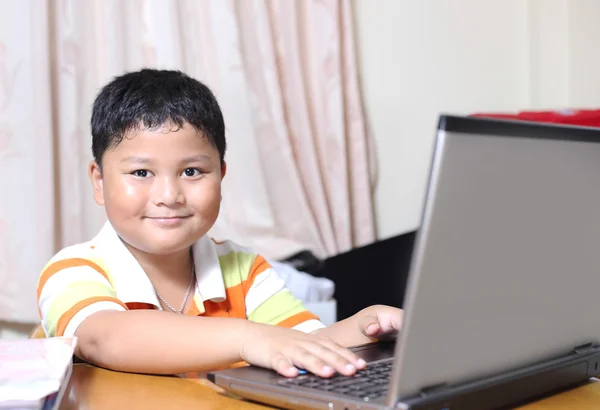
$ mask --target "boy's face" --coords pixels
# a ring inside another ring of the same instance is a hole
[[[133,132],[127,135],[119,145],[106,151],[102,159],[102,173],[95,162],[91,162],[89,170],[94,190],[94,197],[97,203],[105,207],[108,219],[121,238],[130,246],[146,253],[164,255],[186,250],[213,226],[219,213],[221,197],[221,182],[226,170],[225,163],[221,164],[218,150],[189,124],[173,132],[169,126],[153,131],[145,130]]]

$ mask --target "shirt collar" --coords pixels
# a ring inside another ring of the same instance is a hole
[[[150,304],[160,308],[160,304],[152,283],[139,263],[120,238],[110,223],[107,221],[94,240],[97,250],[101,252],[103,261],[111,277],[118,299],[126,303],[136,302]],[[225,287],[218,257],[214,242],[205,235],[198,240],[192,247],[196,274],[196,282],[194,300],[197,305],[207,300],[221,302],[226,299]],[[197,306],[202,313],[204,306]]]
[[[210,300],[214,302],[223,302],[226,298],[225,286],[221,269],[215,244],[210,238],[204,235],[193,245],[192,249],[196,272],[196,279],[197,283],[196,290],[197,295],[203,300]]]

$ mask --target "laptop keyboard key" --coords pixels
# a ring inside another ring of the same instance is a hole
[[[391,374],[392,365],[391,361],[368,365],[370,366],[365,369],[357,373],[353,376],[344,376],[336,373],[333,377],[326,379],[313,375],[303,375],[293,379],[285,379],[280,381],[279,384],[286,387],[300,387],[314,389],[348,395],[366,400],[371,400],[382,396],[386,394],[389,378]]]

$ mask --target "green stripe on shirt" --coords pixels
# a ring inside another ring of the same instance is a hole
[[[255,322],[275,325],[283,321],[288,318],[293,316],[306,310],[301,301],[294,297],[290,291],[286,289],[284,289],[267,300],[255,309],[250,315],[248,319]]]
[[[230,288],[238,285],[248,278],[250,270],[256,255],[252,253],[232,251],[224,255],[218,257],[221,269],[225,287]]]

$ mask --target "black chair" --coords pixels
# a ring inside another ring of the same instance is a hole
[[[326,259],[321,266],[317,275],[326,277],[334,281],[336,287],[334,296],[337,302],[337,319],[342,320],[373,304],[383,304],[402,308],[416,231],[411,232],[367,245]]]

